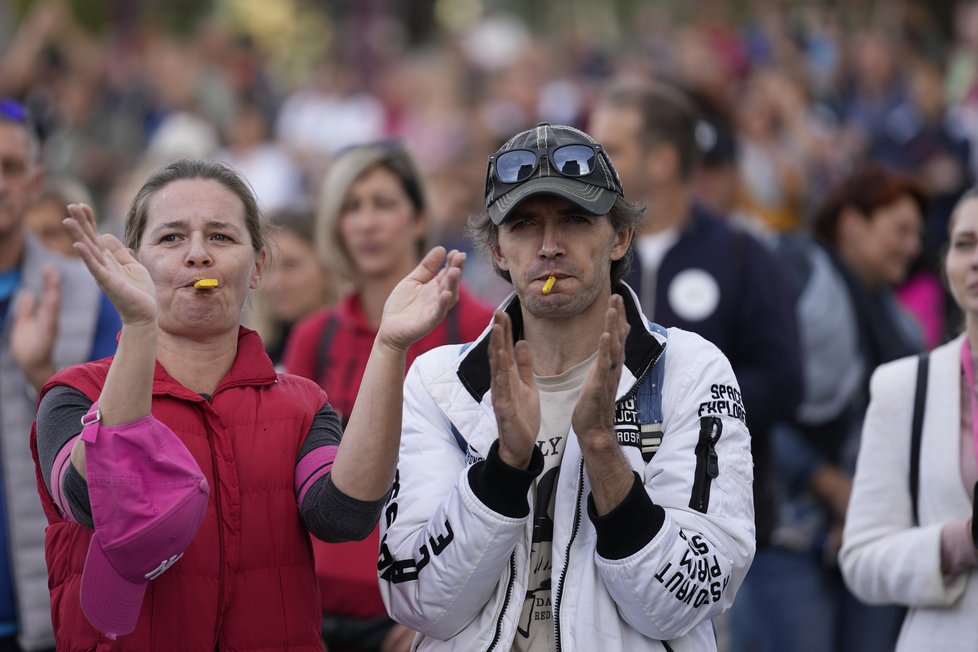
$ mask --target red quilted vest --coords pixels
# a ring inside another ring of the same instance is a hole
[[[294,488],[294,470],[298,451],[318,409],[326,402],[326,394],[312,382],[290,375],[277,376],[257,334],[244,328],[239,332],[238,353],[233,366],[208,401],[180,385],[157,364],[153,388],[153,415],[176,433],[194,455],[212,490],[204,523],[180,561],[149,585],[135,631],[112,642],[90,626],[81,609],[79,596],[81,576],[92,530],[60,518],[38,468],[38,487],[48,522],[45,551],[49,575],[52,617],[59,652],[98,651],[191,652],[267,650],[322,651],[320,602],[309,538],[298,513]],[[58,384],[74,387],[95,401],[103,387],[110,359],[69,368],[50,379],[43,392]],[[37,467],[36,434],[32,429],[31,445]]]

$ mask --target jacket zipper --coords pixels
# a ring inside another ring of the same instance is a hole
[[[554,594],[553,609],[555,651],[560,652],[561,647],[559,612],[563,586],[570,563],[570,551],[580,527],[582,516],[581,504],[583,499],[584,477],[584,462],[582,457],[579,467],[578,488],[573,528],[567,545],[565,563]],[[659,360],[664,349],[664,343],[659,352],[634,383],[630,393],[637,393],[637,388]],[[623,398],[628,397],[627,393]]]
[[[718,456],[715,447],[722,431],[722,427],[720,419],[716,417],[703,417],[701,421],[699,440],[695,448],[696,466],[694,476],[694,482],[689,507],[703,513],[708,513],[712,480],[719,476]]]
[[[498,619],[496,625],[494,636],[486,652],[491,652],[495,647],[499,641],[501,636],[501,631],[506,611],[512,596],[512,592],[516,574],[515,549],[509,558],[510,576],[507,586],[505,599]]]
[[[222,507],[220,486],[216,454],[212,429],[207,425],[208,441],[211,455],[212,467],[212,472],[215,482],[213,494],[215,498],[215,503],[219,544],[219,564],[217,610],[215,621],[214,639],[215,643],[215,650],[220,650],[220,631],[222,620],[222,609],[224,586],[225,547],[223,523]],[[206,415],[202,415],[205,419],[206,424]]]
[[[582,457],[579,467],[578,489],[573,527],[566,549],[565,562],[556,589],[553,602],[553,615],[555,639],[555,651],[560,652],[561,648],[559,612],[563,586],[570,563],[570,553],[572,546],[580,527],[581,519],[581,503],[583,495],[584,479],[584,462]]]

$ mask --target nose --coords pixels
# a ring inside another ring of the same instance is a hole
[[[370,206],[362,203],[348,210],[343,217],[348,224],[358,230],[370,230],[377,222],[377,212]]]
[[[562,238],[558,224],[551,220],[544,220],[539,250],[539,255],[544,258],[550,259],[563,254]]]
[[[187,251],[185,259],[185,264],[190,267],[207,266],[211,265],[213,261],[203,234],[197,233],[193,233],[189,239]]]

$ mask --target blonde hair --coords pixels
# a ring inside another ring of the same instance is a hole
[[[322,263],[345,278],[352,278],[356,276],[355,266],[344,246],[339,231],[339,224],[345,202],[351,187],[368,172],[379,167],[389,170],[397,177],[410,201],[417,219],[428,210],[427,196],[421,171],[415,159],[399,141],[383,141],[353,147],[341,152],[331,166],[325,177],[321,188],[317,213],[315,235],[315,249]],[[417,252],[419,261],[426,249],[427,238],[423,237],[418,240]]]

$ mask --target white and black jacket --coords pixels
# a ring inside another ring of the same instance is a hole
[[[638,446],[622,445],[637,478],[631,494],[610,514],[596,517],[577,437],[569,435],[557,480],[553,541],[552,597],[557,650],[715,650],[712,619],[730,606],[751,562],[755,548],[750,443],[736,379],[726,358],[712,344],[692,333],[670,328],[667,339],[655,334],[644,319],[633,292],[622,283],[621,289],[631,330],[626,343],[626,360],[618,391],[619,409],[667,346],[662,393],[663,438],[655,455],[646,463]],[[380,589],[392,618],[420,632],[414,650],[510,650],[527,585],[532,522],[528,491],[543,462],[537,450],[528,472],[503,465],[497,454],[497,429],[491,402],[487,329],[472,346],[443,346],[418,357],[405,382],[403,430],[397,476],[391,498],[381,522]],[[512,297],[504,304],[518,333],[521,323],[519,301]]]

